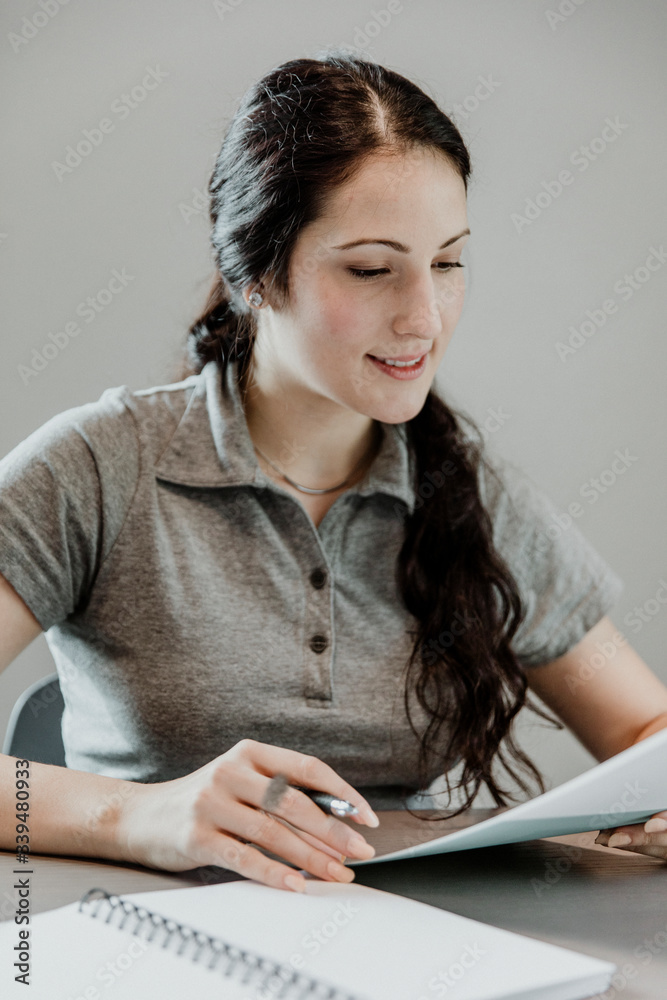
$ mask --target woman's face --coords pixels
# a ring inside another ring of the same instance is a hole
[[[284,308],[263,310],[254,353],[268,362],[265,371],[305,402],[320,410],[323,400],[391,424],[409,420],[420,411],[460,315],[464,296],[464,272],[458,264],[467,236],[466,192],[461,176],[438,151],[419,149],[402,156],[376,155],[365,163],[353,180],[338,188],[328,201],[323,215],[300,233],[290,264],[290,304]],[[396,379],[390,372],[409,372],[411,368],[379,365],[370,358],[401,359],[425,355],[411,379]],[[354,271],[378,272],[365,278]],[[348,248],[344,245],[361,241],[373,241]]]

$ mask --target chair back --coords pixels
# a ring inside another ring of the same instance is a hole
[[[57,673],[39,680],[26,689],[17,700],[13,708],[7,727],[2,752],[13,757],[27,759],[34,762],[66,766],[64,749],[61,732],[61,722],[64,706]]]

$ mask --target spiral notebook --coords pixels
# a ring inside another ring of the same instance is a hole
[[[422,903],[360,885],[331,883],[308,879],[305,894],[271,888],[249,880],[205,886],[114,896],[101,889],[91,889],[79,902],[38,914],[30,922],[30,987],[14,982],[18,927],[11,923],[0,924],[0,994],[4,1000],[29,996],[31,1000],[179,1000],[221,998],[232,1000],[432,1000],[446,996],[458,1000],[578,1000],[606,991],[616,967],[610,963],[497,928]]]

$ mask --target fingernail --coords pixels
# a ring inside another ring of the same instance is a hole
[[[667,830],[667,820],[660,818],[653,818],[644,823],[644,828],[645,832],[653,833],[654,832],[663,832]]]
[[[299,892],[305,892],[305,879],[301,876],[294,874],[289,874],[284,877],[284,885],[291,890]]]
[[[353,832],[348,839],[348,854],[358,857],[372,857],[375,853],[375,849],[370,845],[359,835]]]
[[[350,877],[352,874],[350,870],[341,865],[333,861],[328,863],[327,868],[329,875],[338,881],[351,881]]]
[[[374,828],[379,826],[380,822],[377,816],[369,806],[364,812],[364,814],[367,820],[367,825],[368,825]]]
[[[614,847],[619,847],[628,845],[632,843],[632,839],[629,835],[625,834],[613,834],[608,841],[607,846]]]

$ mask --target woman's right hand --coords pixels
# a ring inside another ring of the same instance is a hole
[[[170,871],[182,871],[205,865],[218,865],[265,884],[297,891],[305,890],[305,878],[286,864],[265,856],[257,847],[263,848],[323,880],[349,882],[354,878],[354,871],[340,863],[340,855],[366,860],[376,853],[363,837],[340,820],[323,812],[309,797],[289,786],[277,807],[268,814],[261,806],[272,776],[284,773],[289,784],[317,789],[349,801],[360,810],[353,820],[374,827],[380,822],[364,798],[329,766],[314,756],[244,738],[225,753],[188,775],[161,783],[137,785],[123,807],[117,832],[121,853],[127,861]]]

